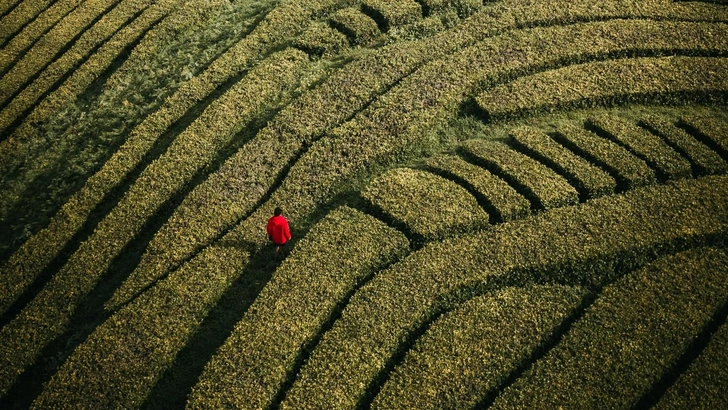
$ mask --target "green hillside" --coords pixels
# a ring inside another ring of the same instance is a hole
[[[726,332],[728,309],[728,5],[723,1],[622,0],[363,0],[0,0],[0,407],[4,409],[190,408],[319,409],[728,408]],[[292,240],[278,253],[266,235],[266,222],[280,206],[291,227]]]

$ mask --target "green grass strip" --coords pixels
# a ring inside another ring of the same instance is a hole
[[[711,338],[707,346],[690,366],[666,392],[660,400],[653,408],[659,410],[695,408],[710,409],[728,408],[728,396],[724,388],[728,383],[728,339],[728,324],[724,323]]]
[[[42,36],[64,17],[80,4],[83,3],[83,0],[58,0],[50,7],[44,11],[4,45],[0,51],[0,72],[4,71],[9,65],[19,57],[22,52],[28,49]],[[13,15],[13,11],[0,22],[5,23],[7,19]],[[36,2],[31,1],[27,2],[23,1],[23,3],[32,4]],[[12,23],[7,26],[12,27]]]
[[[586,294],[583,289],[563,286],[529,286],[524,288],[509,288],[473,299],[437,319],[407,354],[402,364],[393,372],[372,404],[372,408],[391,409],[416,409],[475,408],[486,393],[497,388],[513,370],[523,364],[544,341],[553,337],[562,323],[578,308]]]
[[[648,115],[640,118],[640,125],[646,128],[663,139],[679,153],[690,161],[693,168],[693,172],[697,175],[721,174],[728,172],[728,164],[714,151],[710,149],[685,131],[675,125],[673,121],[662,116],[654,115]]]
[[[607,139],[600,137],[593,133],[572,125],[566,125],[559,128],[555,137],[558,142],[606,170],[615,177],[618,183],[622,185],[624,189],[631,189],[652,184],[656,182],[654,171],[642,160],[633,155],[623,147]]]
[[[646,102],[662,104],[681,103],[687,100],[701,102],[723,97],[728,91],[728,59],[699,57],[671,57],[667,58],[640,58],[586,63],[543,72],[518,79],[508,84],[483,92],[476,97],[476,102],[487,118],[495,121],[540,113],[550,113],[558,110],[599,106],[610,106]]]
[[[22,90],[24,84],[50,64],[48,72],[52,72],[51,66],[57,53],[65,48],[71,46],[57,61],[68,59],[79,61],[95,46],[104,41],[124,23],[131,16],[147,7],[148,3],[142,0],[87,0],[65,17],[36,43],[2,78],[3,85],[0,89],[0,104],[8,102],[13,95]],[[104,13],[109,6],[113,8],[90,27],[86,27]],[[0,130],[4,130],[9,124],[3,120],[0,124]],[[0,59],[0,67],[6,67],[7,62]],[[72,44],[68,43],[80,33],[80,37]]]
[[[211,249],[203,253],[195,262],[175,272],[101,324],[84,342],[79,345],[53,376],[43,391],[33,404],[33,408],[75,409],[80,408],[139,408],[167,368],[171,366],[177,355],[225,291],[238,276],[248,257],[237,247]],[[219,269],[220,261],[225,261],[227,266],[238,269]]]
[[[380,34],[379,28],[374,20],[365,14],[358,8],[351,7],[339,10],[328,18],[331,26],[340,31],[347,36],[352,45],[357,45],[366,46],[372,43]]]
[[[510,179],[512,184],[526,192],[526,196],[534,202],[536,207],[542,209],[548,209],[576,204],[579,200],[577,191],[570,185],[566,179],[541,163],[500,143],[482,140],[471,140],[463,143],[462,148],[470,156],[474,157],[488,169],[500,176]]]
[[[386,368],[388,360],[400,351],[405,340],[440,312],[495,287],[548,281],[576,285],[598,286],[606,284],[622,271],[642,265],[661,253],[714,241],[716,235],[725,236],[728,231],[728,211],[725,206],[725,198],[728,193],[728,177],[707,177],[699,180],[684,180],[665,186],[654,186],[631,191],[623,195],[598,198],[575,207],[555,209],[528,219],[499,225],[479,234],[428,245],[378,275],[354,295],[339,319],[314,350],[282,404],[281,408],[353,408],[366,397],[368,387]]]
[[[530,212],[530,202],[504,181],[485,169],[469,163],[457,156],[447,155],[440,155],[429,159],[426,164],[433,169],[465,182],[482,197],[494,211],[486,210],[496,214],[497,221],[501,222],[525,218]]]
[[[312,343],[335,311],[356,286],[377,271],[408,252],[408,240],[399,232],[372,217],[344,206],[330,213],[303,238],[278,269],[235,328],[231,335],[208,364],[189,398],[188,408],[268,408],[293,371],[305,347]],[[356,237],[351,237],[350,232],[356,232]]]
[[[199,170],[208,165],[215,155],[242,128],[257,118],[266,107],[274,105],[296,79],[299,71],[308,61],[306,53],[289,48],[268,58],[205,110],[201,116],[177,138],[163,155],[146,168],[113,210],[100,222],[93,233],[70,258],[64,267],[50,280],[33,301],[22,310],[17,317],[0,331],[3,370],[0,374],[0,392],[4,392],[14,379],[28,364],[32,363],[45,345],[62,332],[80,300],[93,289],[99,279],[122,250],[139,232],[149,218]],[[18,288],[10,288],[8,293],[18,294]]]
[[[42,97],[65,75],[69,72],[73,72],[75,77],[85,76],[86,86],[90,83],[107,68],[122,49],[133,41],[149,27],[165,15],[175,10],[180,4],[181,0],[167,0],[156,2],[135,19],[130,21],[134,14],[140,11],[137,7],[122,8],[118,7],[109,13],[90,29],[83,34],[70,50],[54,61],[30,84],[23,89],[0,113],[0,130],[8,127],[29,109],[35,106]],[[103,43],[102,47],[94,52],[94,48]],[[79,87],[82,91],[85,87]]]
[[[616,186],[616,181],[604,171],[568,150],[556,142],[546,134],[540,130],[528,127],[520,127],[510,131],[510,136],[517,146],[533,157],[564,175],[567,179],[587,200],[614,193]]]
[[[662,139],[629,121],[612,115],[603,115],[587,119],[586,126],[628,148],[633,153],[642,159],[660,175],[667,179],[674,179],[691,177],[691,166],[689,162],[666,143]]]
[[[629,408],[635,405],[639,400],[670,366],[675,363],[701,329],[728,300],[728,254],[723,250],[706,248],[693,250],[661,259],[630,274],[605,288],[597,300],[563,337],[559,344],[498,396],[492,407],[496,409],[529,408]]]
[[[36,276],[42,271],[79,230],[88,216],[110,190],[119,185],[132,170],[136,168],[157,140],[173,123],[225,81],[253,63],[263,53],[283,41],[279,38],[283,33],[300,31],[300,26],[308,22],[310,15],[320,8],[337,2],[313,2],[291,1],[271,11],[253,32],[212,63],[206,71],[182,85],[159,109],[149,116],[130,133],[125,142],[97,173],[89,178],[83,188],[74,194],[51,220],[48,227],[40,231],[23,244],[4,267],[0,280],[0,311],[4,311]],[[22,142],[23,135],[16,140],[0,142],[0,158],[11,157]]]
[[[8,39],[25,25],[47,9],[54,2],[50,0],[42,0],[40,1],[23,1],[8,14],[3,17],[0,21],[0,45]]]
[[[396,168],[377,177],[361,193],[362,197],[376,208],[382,211],[397,222],[406,226],[410,232],[426,241],[438,240],[488,227],[489,216],[479,205],[476,200],[467,190],[453,182],[428,172],[406,168]]]

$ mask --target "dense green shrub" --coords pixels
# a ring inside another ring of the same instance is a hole
[[[687,178],[691,176],[691,167],[689,162],[657,136],[641,128],[625,119],[609,115],[604,115],[595,117],[587,118],[586,126],[624,146],[641,158],[659,174],[667,179]]]
[[[680,118],[679,124],[696,135],[704,142],[719,152],[724,159],[728,158],[728,122],[712,117],[696,115],[686,115]]]
[[[208,165],[218,151],[243,127],[255,119],[267,106],[274,105],[295,79],[298,72],[308,61],[306,53],[289,48],[273,55],[267,59],[218,99],[192,124],[174,142],[162,156],[146,168],[113,210],[98,224],[94,232],[79,248],[32,302],[28,304],[18,316],[0,332],[0,339],[5,346],[5,352],[18,351],[7,363],[8,371],[0,374],[0,391],[4,390],[12,380],[12,375],[34,361],[42,348],[65,329],[79,302],[93,288],[114,259],[139,232],[149,218],[200,169]],[[17,286],[7,289],[10,296],[19,294],[18,283],[4,281],[3,285]]]
[[[533,157],[564,175],[582,194],[587,200],[614,193],[616,186],[616,181],[604,171],[576,155],[556,142],[540,130],[528,127],[520,127],[510,131],[510,136],[517,146]]]
[[[401,25],[409,24],[423,18],[422,6],[417,1],[413,0],[364,0],[362,3],[362,11],[374,19],[382,30],[386,33],[390,28]]]
[[[340,10],[330,16],[329,21],[332,26],[343,33],[347,36],[352,45],[357,45],[366,46],[372,44],[380,33],[376,23],[372,18],[361,12],[360,9],[351,7]]]
[[[725,391],[725,387],[728,383],[728,367],[724,364],[728,363],[728,324],[724,323],[712,336],[709,343],[697,358],[667,391],[654,408],[658,410],[695,408],[710,409],[719,409],[728,407],[728,396]]]
[[[630,189],[655,183],[654,171],[648,167],[644,161],[636,157],[624,148],[611,141],[600,137],[579,127],[568,125],[564,125],[558,130],[555,136],[556,140],[585,158],[610,172],[624,188]]]
[[[20,1],[19,4],[0,20],[0,45],[5,45],[7,40],[14,34],[26,25],[29,21],[33,20],[55,2],[48,0],[41,0],[39,1]],[[6,9],[0,5],[0,14],[4,14]],[[4,2],[4,6],[11,2]]]
[[[501,222],[524,218],[530,213],[530,202],[504,181],[491,173],[487,170],[467,162],[457,156],[441,155],[430,158],[427,162],[427,166],[436,171],[444,173],[451,177],[461,180],[466,185],[473,188],[493,210],[486,209],[489,213],[493,212],[496,215],[491,215],[491,222],[495,216],[495,222]]]
[[[478,11],[483,5],[484,0],[419,0],[419,2],[422,6],[425,14],[428,15],[440,13],[450,10],[456,11],[459,17],[463,18],[471,15]]]
[[[402,234],[372,217],[345,207],[334,211],[312,228],[278,269],[235,328],[231,335],[209,363],[190,396],[188,408],[267,408],[286,382],[303,350],[314,340],[335,311],[357,284],[365,280],[378,270],[404,255],[408,249],[408,242]]]
[[[680,357],[701,329],[728,300],[728,254],[723,250],[699,248],[662,259],[624,277],[606,288],[594,303],[563,337],[558,344],[510,386],[501,392],[492,406],[496,409],[533,408],[632,408]]]
[[[369,385],[386,369],[387,362],[405,346],[405,341],[440,313],[456,304],[493,289],[510,284],[522,286],[533,281],[595,286],[604,285],[623,273],[643,265],[653,259],[655,254],[664,254],[702,244],[715,242],[718,237],[725,239],[728,232],[728,216],[724,201],[728,191],[728,177],[707,177],[699,180],[681,180],[666,186],[654,186],[634,190],[618,196],[605,196],[574,207],[555,209],[524,220],[498,225],[486,232],[428,245],[381,273],[356,293],[332,328],[313,351],[282,403],[281,408],[352,408],[365,396]],[[727,289],[724,276],[715,284]],[[710,277],[721,276],[717,271]]]
[[[585,107],[623,105],[630,103],[643,102],[666,104],[690,101],[708,102],[714,99],[722,100],[728,92],[728,59],[705,57],[684,57],[652,58],[651,57],[587,63],[541,72],[483,92],[476,97],[476,102],[489,120],[500,120],[521,116],[527,113],[548,112],[565,109]]]
[[[694,174],[698,175],[715,174],[725,173],[728,169],[728,164],[714,151],[710,149],[682,129],[676,126],[673,121],[662,116],[654,115],[647,115],[640,119],[639,124],[662,138],[674,149],[691,162]]]
[[[397,222],[406,226],[410,232],[426,241],[437,240],[483,228],[488,225],[489,217],[479,205],[474,197],[462,187],[453,182],[428,172],[406,168],[397,168],[383,174],[371,182],[360,195],[377,209],[382,211]]]
[[[328,56],[337,54],[349,45],[346,36],[340,32],[324,24],[314,24],[292,43],[295,47],[311,55],[318,56]]]
[[[584,289],[560,286],[530,286],[525,288],[510,288],[472,299],[456,309],[438,318],[407,354],[402,364],[394,370],[373,403],[372,408],[391,409],[438,409],[473,408],[483,399],[485,394],[501,385],[512,371],[522,365],[544,341],[554,336],[560,324],[575,312],[585,295]]]
[[[484,166],[513,184],[525,193],[538,209],[548,209],[570,205],[578,203],[578,193],[565,179],[546,166],[533,159],[510,148],[503,144],[481,140],[471,140],[463,143],[462,148],[468,155],[482,162]]]

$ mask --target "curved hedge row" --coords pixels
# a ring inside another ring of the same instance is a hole
[[[666,392],[657,404],[653,407],[657,410],[695,408],[712,409],[728,408],[728,397],[725,393],[725,387],[728,383],[728,369],[725,365],[728,361],[728,324],[724,324],[712,336],[708,345],[690,366]]]
[[[377,209],[382,211],[397,222],[406,226],[410,233],[426,241],[438,240],[484,228],[488,226],[489,217],[479,205],[474,197],[462,187],[453,182],[428,172],[406,168],[397,168],[382,174],[370,183],[361,193],[362,197]]]
[[[49,8],[39,15],[22,30],[0,48],[0,72],[4,72],[23,52],[33,46],[37,40],[49,31],[61,20],[81,4],[83,0],[58,0]],[[3,18],[1,22],[5,24],[7,17],[8,19],[12,13]],[[36,2],[23,2],[31,4]],[[8,27],[12,27],[11,23]]]
[[[389,31],[393,27],[412,23],[423,18],[422,6],[416,0],[364,0],[362,3],[362,11],[374,19],[380,28],[385,32]]]
[[[461,306],[437,319],[407,354],[402,364],[393,371],[372,404],[372,408],[393,409],[437,409],[474,408],[484,397],[486,393],[499,387],[513,370],[529,359],[535,350],[545,341],[553,337],[559,327],[581,304],[586,294],[584,289],[561,286],[531,286],[523,288],[509,288],[470,300]]]
[[[74,351],[53,376],[32,407],[65,409],[88,408],[139,408],[143,403],[164,372],[171,364],[209,312],[216,304],[224,292],[238,276],[247,259],[247,255],[233,246],[203,253],[194,262],[175,272],[120,310],[95,329]],[[221,259],[237,265],[237,269],[227,270],[218,268]]]
[[[407,239],[400,233],[372,217],[344,206],[332,212],[311,229],[284,261],[237,325],[231,335],[208,364],[189,398],[188,408],[268,408],[295,369],[303,353],[330,320],[339,305],[343,303],[356,286],[370,277],[373,273],[403,256],[409,249]]]
[[[728,122],[709,117],[694,115],[689,115],[681,117],[679,125],[685,128],[699,137],[704,142],[717,151],[724,159],[728,160]]]
[[[298,71],[309,61],[306,54],[294,49],[286,49],[268,58],[214,103],[186,130],[181,134],[161,157],[146,168],[113,210],[98,224],[94,232],[69,259],[60,271],[56,273],[34,300],[27,305],[14,320],[0,330],[0,340],[4,347],[2,353],[6,370],[0,373],[0,391],[6,388],[23,368],[34,361],[43,346],[64,330],[79,301],[92,289],[111,263],[134,237],[154,213],[199,170],[208,165],[218,151],[242,128],[255,119],[268,107],[275,104],[297,78]],[[29,278],[14,278],[8,291],[10,296],[17,295]]]
[[[339,53],[348,46],[348,41],[346,36],[342,33],[332,28],[325,24],[315,24],[310,27],[299,37],[294,40],[293,46],[311,55],[318,56],[331,56]]]
[[[0,112],[0,130],[8,128],[29,109],[35,106],[39,99],[54,88],[55,84],[71,71],[76,78],[85,78],[86,86],[89,84],[109,66],[123,48],[130,44],[152,25],[181,5],[181,0],[166,0],[156,2],[142,11],[132,7],[127,10],[115,9],[102,18],[96,25],[87,31],[74,43],[73,47],[52,63],[31,83],[24,87]],[[134,19],[134,15],[139,12],[143,13]],[[97,26],[103,29],[94,30]],[[86,87],[78,87],[82,90]]]
[[[486,211],[490,214],[492,222],[502,222],[525,218],[530,212],[530,202],[504,181],[485,169],[469,163],[457,156],[442,155],[430,158],[427,162],[427,166],[434,170],[455,178],[471,188],[480,196],[479,200],[486,203]]]
[[[656,182],[654,171],[642,160],[636,157],[624,148],[611,141],[600,137],[579,127],[569,125],[560,127],[555,136],[556,140],[578,154],[608,171],[624,189],[631,189],[652,184]]]
[[[338,3],[334,0],[323,2],[318,1],[304,2],[292,0],[270,12],[251,34],[239,42],[214,62],[205,72],[185,83],[165,101],[162,107],[149,116],[133,130],[119,150],[108,160],[98,172],[88,179],[84,187],[73,196],[52,219],[49,226],[32,237],[13,255],[3,270],[12,275],[0,275],[4,292],[0,292],[0,311],[4,311],[24,287],[54,258],[80,228],[90,213],[111,189],[120,184],[125,178],[141,161],[160,135],[187,111],[225,81],[253,63],[262,53],[272,48],[282,40],[282,33],[299,30],[302,25],[308,23],[309,16]],[[0,144],[0,158],[11,155],[16,144],[6,144],[7,140]],[[12,277],[12,283],[6,285],[4,277]],[[23,278],[16,282],[18,276]]]
[[[552,282],[594,286],[604,285],[625,270],[641,266],[656,255],[715,241],[717,237],[725,239],[728,232],[728,211],[725,206],[725,198],[728,193],[728,177],[707,177],[699,180],[681,180],[670,185],[642,188],[617,196],[602,197],[575,207],[555,209],[524,220],[502,224],[480,234],[428,245],[378,275],[354,295],[339,319],[314,350],[282,404],[281,408],[352,408],[365,398],[368,387],[387,371],[387,361],[402,349],[405,341],[441,312],[458,303],[497,287],[511,284],[520,286],[532,282]]]
[[[0,104],[6,103],[14,96],[23,89],[23,85],[40,72],[52,73],[54,63],[68,59],[74,62],[80,61],[96,46],[102,43],[115,32],[130,18],[147,7],[148,3],[142,0],[88,0],[80,5],[43,36],[43,41],[38,41],[2,78],[2,87],[0,87]],[[53,61],[58,52],[70,46],[69,50],[63,53],[57,60]],[[6,129],[8,123],[0,123],[0,130]],[[6,67],[7,62],[0,59],[0,67]],[[79,38],[71,44],[68,43],[80,33]],[[102,18],[96,21],[98,17]]]
[[[586,200],[614,193],[616,186],[616,181],[604,171],[583,159],[557,143],[546,134],[540,130],[528,127],[520,127],[510,131],[509,135],[515,144],[530,155],[565,176],[570,183],[579,191]]]
[[[658,176],[668,179],[686,178],[691,176],[691,167],[689,162],[674,150],[670,146],[657,136],[624,119],[615,116],[603,115],[586,119],[587,127],[626,147],[636,155],[642,159],[656,171]]]
[[[728,164],[714,151],[710,149],[683,130],[675,125],[673,121],[662,116],[654,115],[647,115],[640,119],[639,124],[647,129],[654,134],[659,136],[669,144],[675,150],[690,161],[694,175],[722,174],[728,172]]]
[[[728,90],[728,59],[704,57],[670,57],[666,58],[639,58],[587,63],[538,73],[486,91],[476,96],[476,101],[486,118],[497,121],[521,116],[526,113],[551,112],[558,110],[585,107],[620,105],[644,101],[665,104],[696,100],[701,101],[713,99],[724,100]]]
[[[564,336],[559,343],[509,387],[502,391],[493,404],[494,409],[533,408],[631,408],[639,401],[681,355],[718,309],[728,302],[728,255],[725,250],[709,249],[696,249],[658,260],[604,288],[603,292]]]
[[[475,159],[497,175],[503,178],[519,189],[533,202],[533,206],[539,209],[550,209],[579,203],[578,193],[565,179],[543,164],[500,143],[481,140],[471,140],[464,142],[461,146],[465,153]]]
[[[376,23],[372,18],[361,12],[359,8],[352,7],[339,10],[330,16],[329,21],[332,27],[338,30],[347,36],[352,45],[359,45],[366,46],[372,43],[380,33],[379,29]]]

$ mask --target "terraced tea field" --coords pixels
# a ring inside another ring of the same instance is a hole
[[[723,1],[619,0],[600,2],[581,0],[238,0],[0,0],[0,408],[49,408],[441,409],[446,408],[727,408],[728,401],[728,5]],[[294,239],[276,254],[265,233],[266,221],[280,205],[290,224]]]

